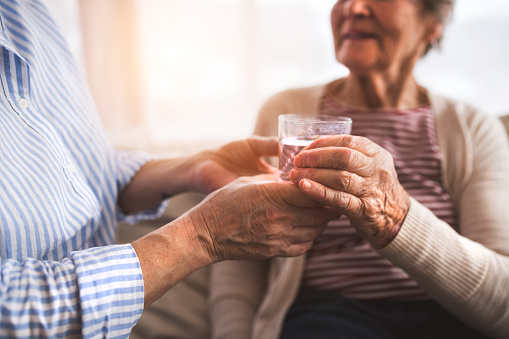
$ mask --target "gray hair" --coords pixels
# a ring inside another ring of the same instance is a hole
[[[420,2],[423,7],[424,12],[432,15],[437,22],[445,26],[451,19],[455,0],[420,0]],[[423,56],[427,54],[433,47],[440,48],[440,43],[442,39],[442,35],[438,39],[432,42],[428,43],[424,52]]]

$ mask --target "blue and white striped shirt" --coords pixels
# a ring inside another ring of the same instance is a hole
[[[146,155],[114,151],[107,141],[101,123],[82,72],[77,66],[47,9],[39,0],[0,0],[0,84],[0,250],[1,264],[0,287],[0,338],[15,337],[27,338],[46,337],[126,338],[142,313],[144,300],[143,278],[137,256],[131,245],[113,245],[116,220],[123,217],[117,205],[117,195],[128,183],[135,173],[150,158]]]

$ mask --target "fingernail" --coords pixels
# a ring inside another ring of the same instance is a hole
[[[290,178],[292,181],[296,181],[300,180],[301,174],[301,172],[300,171],[296,169],[292,169],[292,171],[290,173]]]
[[[301,183],[301,187],[305,190],[309,190],[311,188],[311,184],[310,182],[306,180],[302,180]]]

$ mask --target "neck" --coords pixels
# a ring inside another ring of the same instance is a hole
[[[402,109],[414,107],[428,103],[426,91],[423,87],[419,86],[411,73],[400,72],[393,76],[386,74],[365,74],[359,75],[352,72],[349,76],[333,83],[330,89],[333,96],[345,104],[356,107],[365,108],[393,108]]]

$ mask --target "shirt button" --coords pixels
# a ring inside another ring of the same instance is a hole
[[[24,109],[28,108],[29,104],[28,100],[24,98],[20,98],[18,101],[18,105],[21,109],[26,110]]]

